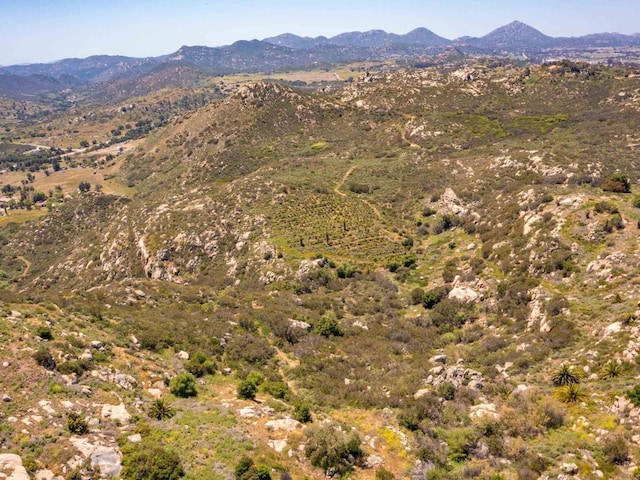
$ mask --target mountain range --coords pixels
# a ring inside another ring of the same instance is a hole
[[[66,59],[51,63],[6,66],[0,68],[0,95],[30,95],[55,91],[81,84],[89,84],[133,78],[151,74],[160,65],[186,65],[200,69],[209,74],[225,74],[235,72],[259,72],[318,67],[327,64],[396,58],[415,58],[427,55],[436,55],[453,46],[466,54],[507,55],[525,55],[532,61],[542,61],[550,56],[558,58],[558,49],[565,49],[640,46],[640,36],[611,33],[592,34],[580,37],[551,37],[522,22],[515,21],[478,38],[466,36],[451,40],[444,38],[425,28],[417,28],[403,35],[377,30],[343,33],[330,38],[322,36],[311,38],[287,33],[261,40],[241,41],[223,47],[183,46],[173,53],[156,57],[136,58],[121,56],[98,55],[82,59]]]

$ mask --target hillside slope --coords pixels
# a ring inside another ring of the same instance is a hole
[[[135,192],[130,198],[94,193],[78,194],[33,224],[10,224],[0,230],[1,310],[6,318],[0,339],[5,356],[7,415],[2,420],[2,446],[19,455],[30,472],[48,468],[58,476],[100,468],[103,475],[134,478],[129,466],[148,447],[176,453],[189,478],[224,478],[268,472],[272,477],[317,478],[351,472],[352,478],[569,478],[633,478],[640,432],[637,381],[639,344],[638,167],[640,88],[638,72],[565,62],[526,69],[478,64],[451,71],[439,69],[405,70],[383,76],[365,75],[340,90],[306,93],[273,83],[243,85],[230,97],[190,112],[155,130],[124,161],[117,178]],[[186,370],[198,375],[195,398],[182,398],[167,386]],[[68,431],[67,410],[87,418],[87,432]],[[169,401],[175,414],[153,420],[155,397]],[[321,452],[325,442],[342,446],[333,461]]]

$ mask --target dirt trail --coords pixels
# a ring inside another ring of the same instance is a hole
[[[353,165],[343,176],[339,183],[338,183],[334,189],[334,192],[341,196],[345,197],[347,195],[346,194],[340,191],[346,181],[351,174],[358,166],[359,165]]]
[[[344,185],[346,181],[351,174],[359,165],[355,165],[350,167],[348,171],[345,173],[340,181],[334,189],[334,192],[341,196],[345,197],[347,195],[340,190]],[[372,204],[367,200],[362,199],[361,201],[367,205],[374,213],[380,219],[382,216],[379,210]]]
[[[31,262],[24,257],[22,256],[18,256],[17,259],[23,262],[26,266],[25,270],[21,273],[20,278],[25,278],[28,273],[30,269],[31,265]]]

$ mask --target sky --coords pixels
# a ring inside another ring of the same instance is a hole
[[[379,29],[401,34],[418,27],[425,27],[444,37],[452,39],[464,35],[481,36],[514,20],[522,21],[550,36],[578,36],[591,33],[614,32],[628,34],[640,32],[640,0],[329,0],[315,1],[295,0],[76,0],[0,0],[0,65],[49,62],[65,58],[82,58],[98,54],[121,55],[137,57],[155,56],[173,53],[183,45],[223,46],[241,40],[261,39],[288,32],[303,36],[332,36],[343,32]]]

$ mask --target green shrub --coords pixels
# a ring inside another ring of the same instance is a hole
[[[42,339],[43,340],[52,340],[53,336],[50,328],[48,327],[38,327],[36,335]]]
[[[244,379],[239,385],[237,389],[237,397],[241,399],[251,400],[255,399],[255,397],[257,390],[257,386],[253,383]]]
[[[265,378],[263,374],[255,370],[250,372],[247,376],[245,380],[254,384],[257,387],[264,383]]]
[[[637,385],[634,387],[626,393],[627,398],[632,402],[634,406],[639,407],[640,407],[640,385]]]
[[[424,293],[422,301],[424,308],[428,309],[432,309],[448,295],[448,289],[445,287],[436,287]]]
[[[196,383],[196,379],[192,374],[187,372],[183,372],[174,377],[170,382],[170,392],[177,396],[184,398],[193,397],[197,396]]]
[[[51,353],[49,349],[45,347],[41,347],[32,355],[37,364],[49,370],[54,370],[56,367],[56,362]]]
[[[271,480],[271,476],[269,467],[262,465],[255,466],[253,460],[249,457],[245,455],[239,461],[235,468],[235,476],[236,480]]]
[[[192,355],[185,367],[188,372],[199,378],[205,375],[210,374],[210,375],[215,374],[216,369],[216,365],[212,360],[208,359],[204,353],[200,352],[196,352],[196,353]]]
[[[376,480],[395,480],[395,477],[392,472],[391,472],[383,467],[381,467],[376,470],[375,479]]]
[[[152,443],[142,443],[123,452],[122,468],[122,478],[129,480],[176,480],[184,476],[185,474],[180,458],[177,453],[166,449],[159,445]]]
[[[313,331],[316,333],[325,337],[334,336],[343,336],[344,332],[334,315],[323,315],[321,319],[313,326]]]
[[[306,403],[299,403],[294,406],[294,418],[302,423],[308,423],[312,421],[311,411],[310,406]]]
[[[308,427],[305,432],[306,441],[305,454],[313,466],[321,468],[327,473],[331,471],[340,474],[346,473],[363,454],[360,445],[360,437],[356,432],[347,426],[331,422],[325,422]]]
[[[622,435],[615,434],[609,436],[604,439],[602,449],[603,447],[603,452],[608,461],[614,464],[620,465],[626,463],[629,459],[629,452],[628,443]]]
[[[81,413],[72,411],[67,414],[67,428],[70,433],[78,435],[82,435],[88,432],[88,425]]]
[[[633,198],[632,206],[636,208],[640,208],[640,195],[638,195]]]
[[[289,389],[285,383],[281,382],[272,382],[266,381],[261,386],[262,391],[272,396],[277,399],[285,399],[289,393]]]
[[[81,360],[70,360],[62,363],[57,366],[57,370],[61,373],[66,375],[73,374],[80,376],[86,371],[90,369],[92,365],[91,361]]]
[[[631,190],[631,185],[629,179],[625,174],[617,173],[608,178],[603,184],[602,187],[603,191],[618,193],[629,193]]]

